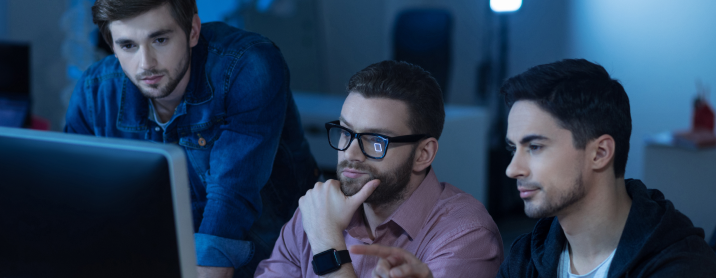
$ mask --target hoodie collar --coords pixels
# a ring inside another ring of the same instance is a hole
[[[563,230],[556,217],[541,218],[536,225],[532,233],[531,250],[532,260],[534,265],[541,277],[558,277],[557,272],[558,263],[566,240]]]
[[[627,191],[632,199],[631,209],[610,268],[608,277],[619,277],[637,265],[643,260],[654,256],[670,245],[690,235],[699,235],[703,238],[703,230],[694,227],[688,218],[676,210],[671,202],[665,199],[663,194],[655,189],[649,189],[639,180],[627,179],[625,183]],[[559,277],[556,273],[560,256],[566,240],[564,233],[556,217],[539,219],[532,233],[531,248],[532,261],[541,277]]]
[[[629,179],[625,181],[627,191],[632,199],[632,206],[609,271],[609,277],[621,276],[644,261],[654,257],[667,247],[692,235],[704,236],[703,229],[694,227],[691,221],[684,215],[675,209],[672,202],[665,199],[663,193],[656,189],[648,189],[640,180]]]

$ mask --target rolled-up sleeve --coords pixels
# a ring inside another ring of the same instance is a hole
[[[302,271],[301,264],[306,262],[306,258],[303,258],[302,251],[307,245],[307,239],[303,230],[300,209],[297,209],[293,217],[282,228],[278,239],[275,245],[272,253],[270,257],[260,262],[255,273],[255,277],[268,278],[277,277],[275,278],[286,277],[302,277]]]

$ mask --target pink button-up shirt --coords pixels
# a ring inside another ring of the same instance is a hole
[[[343,233],[347,246],[362,244],[378,244],[402,248],[408,251],[427,264],[435,277],[495,277],[503,260],[503,244],[498,228],[482,203],[463,191],[447,183],[439,183],[432,168],[423,181],[410,197],[383,223],[376,228],[375,239],[369,238],[368,227],[364,220],[362,205],[355,213],[348,227]],[[270,257],[259,264],[255,277],[319,277],[313,272],[312,263],[313,252],[303,228],[300,210],[297,209],[291,220],[284,225]],[[352,264],[358,277],[370,277],[378,261],[378,257],[351,254]]]

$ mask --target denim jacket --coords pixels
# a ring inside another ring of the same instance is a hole
[[[75,87],[66,116],[65,132],[107,137],[128,138],[181,145],[187,154],[198,265],[238,268],[247,264],[255,266],[261,258],[268,257],[282,225],[289,220],[297,206],[297,200],[316,182],[319,172],[303,134],[296,106],[289,88],[289,73],[281,53],[271,41],[259,35],[234,28],[222,23],[207,23],[202,25],[199,44],[192,48],[190,80],[182,101],[164,130],[158,126],[150,112],[149,101],[124,74],[118,61],[114,56],[109,56],[94,64],[85,72]],[[253,268],[244,270],[248,276],[253,274]]]

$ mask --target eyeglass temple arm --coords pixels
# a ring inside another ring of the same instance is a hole
[[[422,139],[430,137],[429,135],[425,134],[417,134],[415,135],[407,135],[403,136],[391,137],[389,139],[390,142],[400,143],[401,142],[415,142]]]

